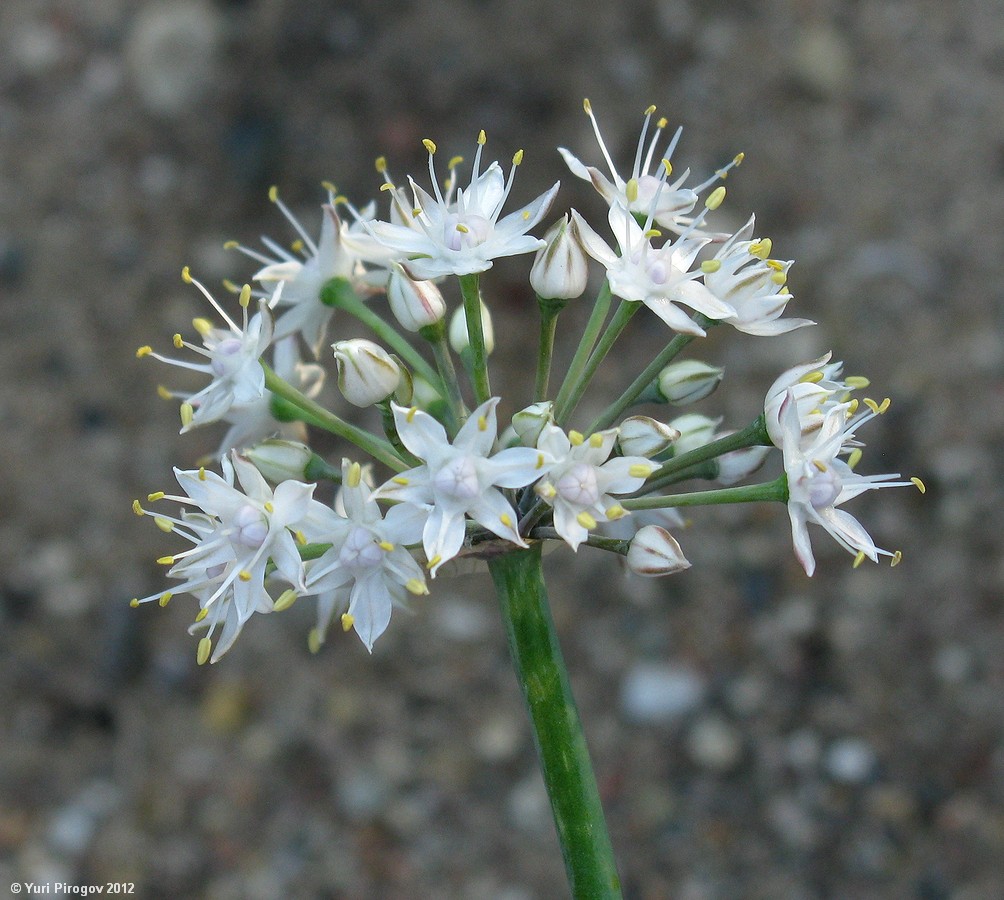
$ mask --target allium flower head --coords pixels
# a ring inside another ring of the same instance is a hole
[[[473,411],[451,444],[443,426],[430,415],[415,408],[409,409],[391,404],[400,439],[406,448],[424,464],[392,478],[378,489],[375,496],[421,506],[430,511],[422,536],[430,571],[434,576],[440,565],[457,555],[465,539],[465,515],[493,533],[522,547],[527,546],[517,531],[518,516],[510,502],[499,489],[523,487],[540,477],[549,460],[540,450],[526,447],[507,448],[491,455],[497,436],[496,398],[491,398]]]
[[[174,338],[175,347],[192,351],[207,360],[203,363],[169,358],[156,353],[147,345],[137,351],[137,357],[150,356],[168,364],[209,374],[212,381],[195,395],[161,390],[164,396],[182,398],[182,433],[192,428],[222,419],[235,406],[246,406],[260,400],[265,394],[265,376],[259,360],[271,343],[273,335],[273,321],[269,304],[262,299],[258,300],[258,312],[249,319],[247,311],[251,300],[251,290],[247,285],[239,292],[244,321],[239,326],[223,309],[201,283],[192,278],[186,266],[183,272],[183,280],[196,286],[225,321],[226,328],[216,327],[206,319],[198,318],[192,322],[204,342],[201,347],[186,341],[177,333]],[[281,287],[271,301],[275,301],[281,292]]]
[[[522,160],[522,151],[516,152],[508,180],[497,162],[492,162],[484,172],[480,172],[481,154],[486,140],[483,130],[479,137],[469,187],[455,189],[453,176],[444,196],[439,186],[434,165],[435,145],[430,139],[424,142],[429,154],[429,167],[434,195],[430,194],[409,178],[415,205],[412,225],[404,225],[393,222],[373,222],[366,225],[370,233],[386,247],[400,255],[410,275],[418,280],[432,279],[451,274],[462,275],[484,272],[491,267],[493,259],[536,251],[544,242],[527,234],[545,215],[558,189],[558,183],[526,206],[499,219],[511,189],[516,169]],[[452,173],[460,161],[455,159],[448,165]],[[393,191],[395,186],[388,183],[387,188]]]

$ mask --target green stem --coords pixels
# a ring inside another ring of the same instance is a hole
[[[366,431],[342,419],[302,394],[281,378],[268,366],[262,361],[262,366],[265,373],[265,385],[268,390],[285,400],[297,408],[303,421],[342,437],[396,471],[402,471],[408,467],[400,458],[389,443]]]
[[[487,353],[483,331],[479,285],[479,273],[460,276],[460,282],[468,334],[468,339],[471,356],[470,372],[476,400],[478,406],[491,398],[491,391],[487,366]]]
[[[582,370],[588,360],[610,308],[612,297],[608,281],[605,281],[597,297],[580,341],[555,400],[554,409],[556,416],[566,403],[568,396],[580,378]]]
[[[773,482],[698,492],[685,493],[666,496],[653,496],[622,500],[621,505],[630,511],[640,510],[751,502],[774,501],[786,502],[788,498],[787,478],[783,473]]]
[[[540,544],[535,544],[529,549],[510,552],[488,561],[498,595],[512,659],[531,721],[544,781],[547,789],[572,895],[576,898],[621,898],[619,879],[585,739],[556,636],[542,573]]]
[[[439,382],[436,372],[407,339],[395,327],[372,310],[355,292],[345,278],[334,278],[325,283],[321,290],[321,301],[327,305],[343,310],[356,318],[369,328],[377,337],[401,357],[413,371],[419,374],[431,384],[438,387]]]
[[[540,330],[537,366],[534,393],[534,402],[543,401],[547,396],[551,367],[555,334],[558,315],[567,303],[563,300],[546,300],[537,296],[540,313]]]
[[[623,330],[642,304],[638,302],[622,300],[597,345],[572,388],[566,401],[560,412],[555,417],[557,424],[563,424],[574,411],[582,396],[603,360]]]
[[[461,394],[456,372],[447,337],[445,322],[441,321],[420,329],[420,333],[430,344],[453,420],[447,427],[451,434],[455,434],[457,428],[467,417],[468,413]]]
[[[653,472],[642,489],[643,494],[658,489],[675,480],[675,476],[697,464],[713,459],[732,451],[760,445],[771,446],[772,442],[767,432],[765,418],[762,413],[757,419],[744,429],[703,445],[685,453],[673,457]]]

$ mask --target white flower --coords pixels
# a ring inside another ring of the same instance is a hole
[[[670,362],[657,376],[657,392],[666,402],[676,405],[687,405],[705,398],[714,392],[724,377],[724,369],[712,366],[699,360],[688,359]]]
[[[254,465],[235,453],[222,460],[223,476],[202,469],[190,471],[175,470],[176,478],[187,496],[151,495],[151,500],[167,499],[202,511],[193,513],[184,508],[180,519],[154,515],[155,521],[164,531],[176,531],[195,545],[160,561],[171,566],[167,576],[183,582],[166,596],[185,591],[199,598],[201,610],[194,627],[208,627],[208,634],[200,641],[199,662],[208,659],[213,631],[222,623],[222,633],[210,660],[215,663],[232,645],[246,621],[256,612],[271,612],[274,604],[264,585],[270,561],[295,592],[304,590],[303,565],[292,533],[305,518],[315,485],[286,480],[273,491]],[[165,592],[133,601],[133,606],[156,599],[165,603]],[[146,513],[136,502],[134,509],[141,514]]]
[[[507,448],[490,457],[497,435],[496,398],[491,398],[473,411],[451,444],[443,426],[431,416],[415,408],[407,409],[391,404],[398,433],[404,446],[425,464],[395,476],[378,489],[376,496],[421,506],[431,510],[422,538],[430,572],[434,575],[441,564],[457,555],[464,543],[466,515],[491,532],[521,547],[527,546],[517,531],[518,515],[499,489],[523,487],[540,477],[548,460],[539,450],[525,447]]]
[[[666,229],[678,232],[691,226],[692,222],[687,216],[697,204],[700,192],[726,176],[727,172],[742,161],[741,154],[707,181],[693,189],[682,186],[690,174],[689,168],[671,184],[666,183],[667,167],[682,132],[681,128],[677,129],[661,156],[656,157],[656,149],[661,135],[667,124],[666,118],[660,118],[646,150],[645,142],[655,109],[652,105],[645,112],[645,119],[639,139],[630,176],[627,180],[620,176],[603,140],[589,101],[585,99],[583,106],[589,118],[601,152],[610,174],[609,179],[598,168],[585,165],[565,148],[557,148],[574,175],[591,183],[610,207],[620,206],[637,215],[650,218]],[[653,165],[660,171],[652,175]]]
[[[709,239],[687,232],[657,248],[651,242],[658,232],[642,227],[624,207],[616,205],[609,210],[609,223],[619,245],[619,253],[607,245],[575,210],[571,215],[578,223],[582,241],[588,253],[606,268],[611,292],[624,300],[643,303],[672,328],[678,332],[703,336],[707,333],[676,304],[683,304],[713,319],[721,319],[736,315],[734,308],[718,298],[699,280],[702,271],[689,269],[697,254]]]
[[[470,346],[470,338],[467,325],[466,310],[464,306],[458,306],[452,315],[448,328],[448,338],[450,345],[456,353],[460,354]],[[486,355],[490,355],[494,349],[494,332],[492,319],[488,306],[479,298],[482,333]]]
[[[393,256],[367,233],[365,223],[374,216],[375,206],[371,204],[361,212],[355,211],[356,220],[350,226],[339,217],[334,204],[345,201],[329,189],[329,202],[323,206],[321,232],[316,243],[272,188],[269,195],[299,236],[292,253],[267,236],[261,241],[272,255],[267,255],[231,241],[228,245],[264,265],[252,278],[267,287],[282,281],[285,285],[279,305],[285,308],[276,323],[276,338],[299,333],[317,357],[334,309],[321,301],[321,289],[332,278],[345,278],[358,293],[367,294],[385,285],[388,275],[386,268]],[[366,263],[375,264],[377,269],[367,269]]]
[[[617,428],[596,432],[587,439],[577,432],[566,433],[556,425],[545,425],[538,440],[538,448],[554,460],[547,466],[546,474],[533,490],[553,509],[554,528],[574,551],[600,523],[620,518],[628,514],[612,496],[638,490],[656,467],[642,456],[626,456],[609,459],[617,437]]]
[[[522,160],[522,150],[515,155],[508,181],[497,161],[491,163],[484,173],[480,172],[481,153],[486,139],[481,131],[474,161],[471,181],[467,189],[457,189],[453,199],[453,183],[445,197],[439,187],[433,163],[435,144],[427,139],[424,143],[429,153],[430,174],[435,195],[430,195],[409,177],[414,197],[415,209],[411,226],[388,222],[366,223],[367,230],[383,245],[407,259],[406,268],[417,280],[432,279],[451,274],[464,275],[487,271],[495,258],[533,252],[543,245],[542,240],[526,235],[545,215],[558,189],[558,183],[526,206],[500,219],[502,208],[510,192],[516,168]]]
[[[180,334],[175,335],[174,344],[177,349],[187,348],[207,360],[203,363],[172,359],[156,353],[147,345],[137,351],[137,357],[150,356],[168,364],[209,374],[212,381],[195,395],[162,390],[162,396],[182,398],[182,434],[195,427],[220,420],[235,406],[247,406],[261,399],[265,393],[265,376],[259,360],[272,341],[273,323],[269,304],[260,299],[258,312],[249,319],[247,312],[251,297],[250,287],[244,286],[239,295],[244,319],[240,326],[227,314],[201,283],[191,277],[187,268],[183,270],[184,281],[195,285],[224,320],[227,328],[214,327],[207,319],[197,318],[193,322],[203,341],[202,348],[182,339]]]
[[[538,250],[529,274],[530,283],[538,297],[545,300],[566,300],[580,297],[586,289],[588,278],[588,258],[580,238],[576,220],[569,221],[568,216],[564,215],[548,231],[544,237],[545,245]]]
[[[884,407],[870,405],[867,412],[848,418],[851,404],[836,404],[828,409],[819,427],[806,446],[794,390],[789,389],[780,408],[784,469],[788,484],[788,507],[796,556],[808,575],[812,576],[815,566],[807,526],[811,522],[821,525],[842,547],[860,560],[866,558],[876,562],[881,554],[898,561],[898,554],[878,548],[866,531],[855,518],[837,507],[867,490],[913,484],[923,490],[920,481],[901,481],[898,474],[862,476],[856,474],[849,463],[838,456],[850,445],[855,444],[854,433],[859,426],[879,413]]]
[[[735,314],[722,320],[748,335],[773,336],[814,324],[810,319],[780,319],[786,305],[792,298],[786,287],[787,274],[792,264],[770,258],[771,243],[769,239],[753,240],[754,219],[752,215],[746,225],[729,238],[712,258],[702,264],[705,285],[720,299],[735,308]]]
[[[344,397],[353,405],[364,408],[386,399],[398,388],[402,375],[401,367],[383,348],[371,341],[364,339],[353,339],[334,343],[333,350],[338,372],[338,386]]]
[[[428,510],[409,504],[394,505],[384,517],[365,481],[360,464],[342,460],[343,479],[339,499],[345,515],[319,503],[314,503],[304,531],[311,540],[332,544],[331,548],[317,559],[307,564],[306,587],[308,595],[318,595],[318,626],[312,641],[322,643],[335,612],[342,610],[342,627],[353,628],[369,651],[388,625],[393,606],[404,604],[408,595],[423,595],[429,593],[422,569],[405,547],[420,542]]]

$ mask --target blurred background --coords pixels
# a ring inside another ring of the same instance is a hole
[[[814,534],[820,567],[810,581],[795,562],[783,508],[695,511],[680,539],[694,568],[668,580],[627,579],[606,554],[557,550],[548,560],[553,607],[593,752],[627,894],[634,898],[992,898],[1004,896],[1002,525],[1004,202],[1004,8],[990,0],[797,0],[583,3],[519,0],[324,3],[319,0],[4,0],[0,19],[0,881],[133,882],[141,898],[551,898],[565,895],[564,873],[488,578],[441,579],[413,616],[398,614],[371,657],[354,637],[334,636],[316,658],[306,650],[311,604],[251,624],[219,665],[196,668],[191,598],[131,611],[128,598],[159,590],[165,537],[130,512],[131,499],[171,486],[171,466],[189,467],[220,440],[214,429],[179,439],[177,410],[154,390],[176,373],[133,356],[140,343],[164,349],[206,306],[178,277],[183,264],[210,286],[254,271],[223,242],[295,237],[266,196],[271,184],[313,231],[327,178],[360,205],[378,194],[372,159],[385,153],[394,176],[425,175],[421,138],[468,157],[482,127],[493,159],[525,147],[515,205],[563,179],[555,214],[573,205],[602,225],[600,200],[563,168],[556,145],[601,162],[580,101],[589,96],[615,157],[627,166],[648,104],[685,129],[673,163],[702,178],[743,150],[720,221],[734,228],[753,210],[780,259],[793,258],[791,312],[822,324],[773,340],[716,332],[695,353],[728,369],[724,386],[696,410],[746,425],[778,372],[830,349],[893,407],[867,429],[863,471],[919,474],[930,488],[861,497],[852,507],[882,547],[903,548],[903,565],[858,568],[825,534]],[[532,320],[518,267],[499,266],[487,279],[500,347],[492,375],[512,413],[531,390],[525,336]],[[663,336],[639,318],[599,384],[616,391]],[[566,312],[565,359],[585,311]]]

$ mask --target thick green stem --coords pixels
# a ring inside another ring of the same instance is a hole
[[[580,341],[555,400],[554,411],[557,418],[580,377],[583,369],[595,344],[610,308],[612,297],[608,281],[604,281],[603,286],[598,295]]]
[[[266,364],[261,363],[265,374],[265,385],[267,389],[290,404],[297,409],[302,420],[344,438],[396,471],[401,471],[408,467],[397,454],[389,443],[366,431],[342,419],[302,394],[281,378]]]
[[[491,391],[487,366],[487,353],[483,330],[479,284],[479,274],[475,274],[459,276],[468,335],[469,348],[471,357],[470,373],[477,404],[479,405],[491,398]]]
[[[557,320],[559,314],[566,304],[565,300],[546,300],[538,297],[538,304],[540,312],[540,329],[537,365],[534,392],[534,402],[542,401],[547,398]]]
[[[782,474],[773,482],[698,492],[685,493],[665,496],[653,496],[622,500],[620,505],[631,511],[649,509],[677,508],[693,506],[772,501],[786,502],[788,498],[788,488],[786,475]]]
[[[531,720],[536,746],[572,893],[575,898],[621,898],[620,883],[582,727],[555,632],[542,573],[540,544],[525,550],[509,552],[488,562],[495,584],[508,637],[511,656]]]

